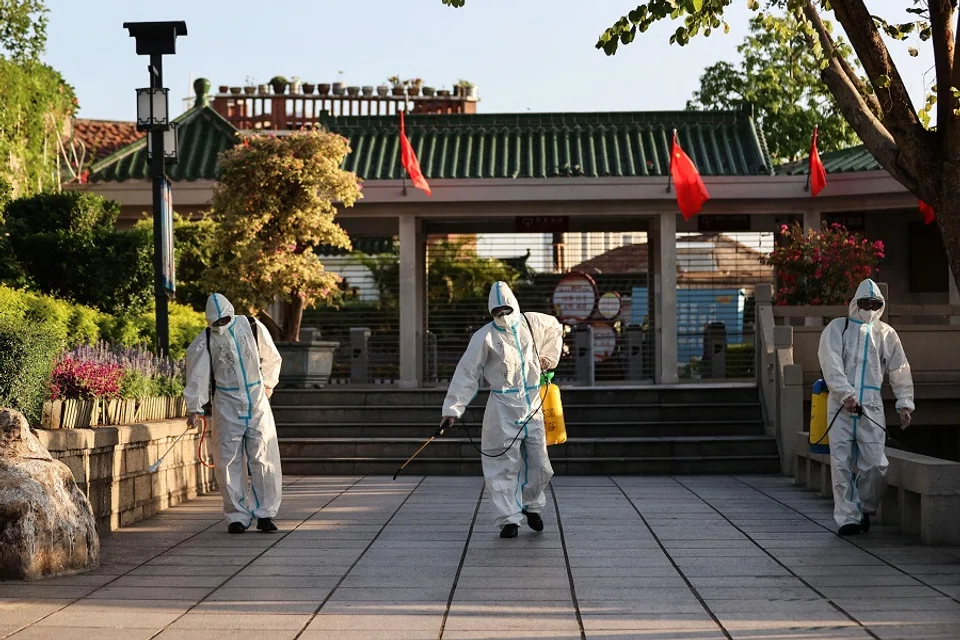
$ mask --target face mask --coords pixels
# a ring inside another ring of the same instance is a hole
[[[212,330],[221,335],[227,332],[229,326],[232,320],[231,316],[226,318],[222,318],[218,320],[213,324]]]

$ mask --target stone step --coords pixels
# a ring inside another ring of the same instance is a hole
[[[569,436],[602,437],[702,437],[732,435],[763,435],[764,427],[762,420],[713,420],[696,422],[682,421],[622,421],[618,422],[604,421],[575,421],[566,416],[566,427]],[[438,421],[435,415],[433,421],[428,423],[421,422],[407,423],[396,422],[376,424],[303,422],[299,423],[277,422],[278,435],[283,438],[325,437],[330,438],[427,438],[434,434]],[[481,424],[479,419],[472,423],[467,421],[474,434]],[[451,435],[458,436],[459,424]]]
[[[719,457],[697,457],[679,458],[675,457],[550,459],[555,475],[692,475],[696,474],[723,475],[778,474],[780,469],[778,456],[773,455],[745,456],[734,455]],[[294,475],[393,475],[407,458],[306,458],[283,460],[283,473]],[[481,461],[477,459],[467,461],[457,458],[418,458],[405,468],[401,475],[482,475]]]
[[[760,416],[760,405],[756,401],[739,403],[684,403],[593,405],[564,404],[565,420],[595,422],[604,421],[613,422],[632,421],[647,422],[666,421],[677,422],[681,421],[696,422],[711,420],[758,420]],[[318,405],[274,406],[274,415],[277,422],[288,423],[307,423],[311,424],[334,423],[378,424],[387,423],[416,423],[433,424],[439,420],[441,407],[437,404],[400,406],[380,405],[355,406],[347,405]],[[465,420],[469,423],[478,424],[482,419],[484,406],[473,403],[466,413]]]
[[[649,405],[662,403],[695,404],[706,402],[758,402],[758,391],[755,384],[732,384],[703,386],[699,385],[623,387],[594,387],[590,388],[561,386],[561,392],[564,403],[590,405],[635,404]],[[277,390],[272,399],[274,408],[299,405],[316,406],[320,405],[351,406],[357,407],[369,405],[408,406],[441,406],[447,388],[404,390],[389,386],[361,388],[332,386],[321,390]],[[488,391],[481,390],[472,404],[483,405],[486,401]]]
[[[712,438],[571,438],[565,444],[549,447],[550,459],[634,458],[699,458],[777,455],[776,441],[766,436],[727,436]],[[380,459],[405,458],[417,450],[424,440],[419,438],[279,438],[281,458],[285,461],[309,458],[359,458]],[[465,437],[444,437],[434,440],[419,456],[427,458],[458,458],[466,461],[480,456],[475,446],[480,446],[479,435],[474,435],[474,445]]]

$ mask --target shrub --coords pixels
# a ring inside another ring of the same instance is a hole
[[[16,409],[25,415],[32,424],[39,424],[43,402],[46,396],[56,354],[62,347],[62,342],[43,327],[23,320],[6,317],[0,319],[0,406]]]
[[[77,399],[110,398],[119,397],[124,370],[121,366],[114,364],[108,364],[82,360],[68,356],[61,359],[54,368],[50,388],[50,397],[55,400],[60,399]]]
[[[80,347],[63,356],[57,370],[63,368],[70,384],[62,385],[56,372],[51,389],[54,397],[107,397],[140,398],[156,396],[177,397],[182,395],[185,381],[185,370],[182,363],[168,359],[159,358],[143,348],[122,348],[102,342],[96,345]]]
[[[841,224],[835,224],[825,231],[807,233],[799,224],[790,227],[783,225],[780,230],[783,240],[770,255],[761,257],[760,264],[771,265],[776,269],[779,284],[776,299],[777,305],[840,305],[849,302],[848,297],[861,281],[873,275],[884,257],[884,244],[879,240],[872,243],[861,235],[849,232]]]

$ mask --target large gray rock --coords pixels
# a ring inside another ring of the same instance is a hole
[[[16,411],[0,408],[0,579],[33,579],[81,572],[99,565],[100,545],[92,510],[86,497],[78,487],[68,467],[52,457],[32,432],[24,416]]]

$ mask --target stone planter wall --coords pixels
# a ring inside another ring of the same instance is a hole
[[[184,420],[168,420],[134,425],[88,429],[35,429],[37,436],[53,457],[62,461],[70,468],[78,485],[88,497],[101,535],[151,516],[162,510],[216,489],[213,469],[202,466],[197,459],[197,448],[200,437],[200,429],[189,431],[170,452],[156,473],[150,474],[146,471],[167,449],[185,428]],[[208,429],[203,448],[205,459],[212,462],[209,444],[211,435]]]

